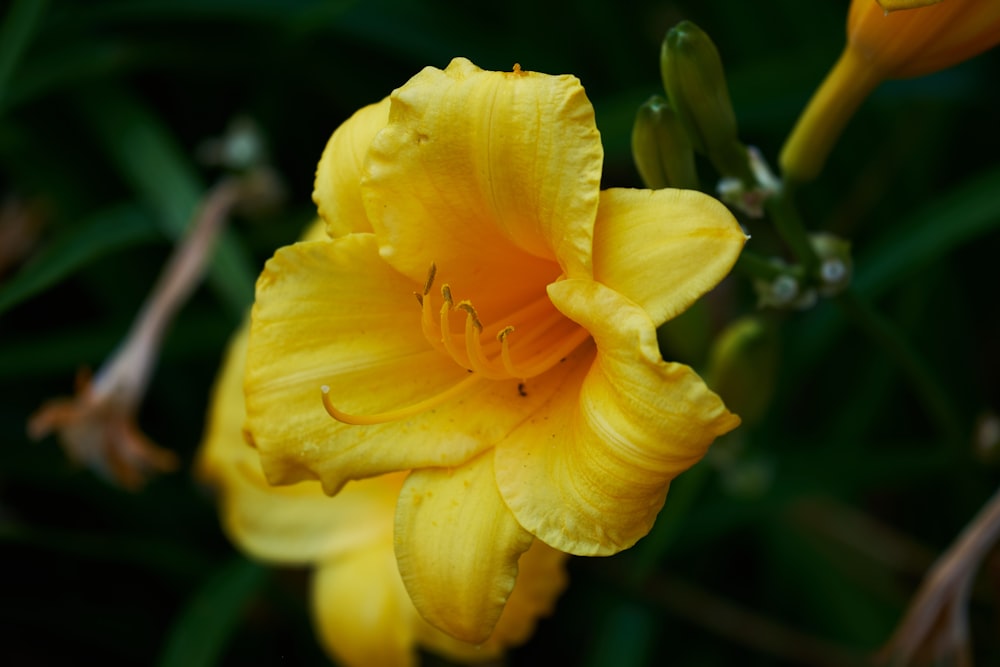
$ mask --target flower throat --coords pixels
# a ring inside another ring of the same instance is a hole
[[[567,318],[555,309],[546,294],[496,322],[484,325],[471,301],[463,300],[456,303],[449,284],[440,287],[441,305],[435,308],[432,291],[437,272],[436,266],[432,263],[422,291],[414,293],[421,308],[421,327],[425,338],[434,348],[468,371],[468,376],[441,392],[411,405],[376,414],[356,415],[341,411],[331,403],[328,386],[321,387],[323,404],[329,415],[340,422],[356,425],[370,425],[401,420],[418,415],[460,395],[474,385],[485,380],[525,380],[548,371],[590,337],[589,332]],[[452,317],[460,311],[465,316],[464,328],[458,333],[452,331]],[[516,328],[510,322],[527,323],[526,332],[515,334]]]

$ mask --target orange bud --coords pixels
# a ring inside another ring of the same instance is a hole
[[[933,2],[926,0],[854,0],[851,5],[848,20],[848,48],[854,49],[862,58],[883,73],[883,78],[894,79],[926,75],[957,64],[990,48],[1000,42],[1000,4],[995,0],[948,0]]]
[[[956,64],[988,49],[1000,42],[1000,1],[990,0],[853,0],[850,7],[847,29],[847,44],[839,59],[811,100],[785,144],[779,160],[784,175],[791,180],[808,181],[816,177],[846,123],[871,91],[883,80],[914,77],[929,74]]]

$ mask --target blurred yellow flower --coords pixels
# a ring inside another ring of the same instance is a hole
[[[327,496],[316,481],[274,488],[265,480],[256,451],[247,445],[242,435],[245,412],[242,388],[248,330],[245,326],[232,341],[214,391],[207,432],[198,460],[198,476],[218,489],[222,521],[229,537],[250,556],[272,564],[316,566],[312,583],[312,608],[316,631],[321,643],[338,663],[351,667],[402,667],[416,664],[416,644],[460,662],[474,663],[497,658],[506,647],[522,643],[529,637],[539,616],[548,614],[565,585],[564,554],[538,542],[521,557],[518,582],[491,638],[482,646],[463,643],[435,629],[420,617],[403,587],[393,552],[393,522],[396,500],[405,477],[405,471],[349,483],[334,499]]]
[[[811,100],[782,150],[780,161],[784,174],[793,180],[808,181],[816,177],[843,128],[861,103],[882,80],[922,76],[955,65],[1000,43],[1000,3],[995,0],[946,0],[935,2],[918,0],[852,0],[847,25],[847,44],[839,59]]]
[[[625,549],[648,532],[665,498],[670,480],[701,458],[712,439],[740,423],[689,367],[661,359],[655,329],[713,287],[730,270],[746,238],[724,206],[700,193],[675,190],[600,190],[603,153],[591,106],[577,78],[522,71],[488,72],[457,58],[444,71],[427,67],[382,103],[361,110],[332,136],[318,167],[315,197],[331,238],[279,249],[259,278],[246,362],[247,428],[271,484],[319,479],[328,494],[346,493],[352,481],[410,469],[397,498],[394,527],[395,556],[404,585],[420,614],[434,626],[461,640],[480,644],[492,635],[532,543],[579,555],[605,555]]]
[[[875,0],[884,12],[896,11],[906,9],[918,8],[940,3],[944,0]]]

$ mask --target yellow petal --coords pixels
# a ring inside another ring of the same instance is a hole
[[[737,222],[724,206],[715,199],[694,191],[670,189],[652,190],[611,189],[602,192],[594,240],[594,263],[595,279],[627,297],[643,308],[657,326],[683,311],[702,295],[716,285],[730,270],[747,239]]]
[[[603,154],[590,103],[576,77],[550,76],[532,72],[486,72],[464,59],[455,59],[446,70],[426,68],[393,94],[388,127],[374,140],[362,187],[367,209],[384,256],[397,269],[415,279],[423,279],[431,262],[437,263],[442,278],[460,291],[515,294],[527,286],[545,285],[563,272],[573,277],[590,277],[593,222],[596,215]]]
[[[198,475],[217,488],[220,495],[220,515],[227,534],[243,551],[258,559],[283,564],[305,564],[380,542],[391,541],[395,503],[406,473],[399,473],[348,484],[334,500],[328,497],[317,482],[304,482],[291,486],[274,487],[268,484],[261,469],[258,453],[243,438],[244,413],[243,380],[248,328],[244,325],[230,344],[219,379],[214,389],[205,442],[199,454]]]
[[[326,240],[326,223],[321,217],[312,222],[304,231],[299,240],[302,241],[309,241]]]
[[[314,623],[321,644],[344,667],[409,667],[416,664],[415,639],[418,623],[417,616],[403,586],[397,570],[391,542],[386,542],[366,549],[352,552],[344,557],[322,563],[314,575],[312,586],[312,603]]]
[[[877,0],[878,4],[887,12],[907,9],[911,9],[923,7],[941,2],[943,0]]]
[[[251,461],[235,467],[225,483],[222,492],[220,512],[227,536],[246,553],[260,560],[281,564],[306,564],[366,547],[372,543],[392,539],[394,504],[406,473],[391,474],[348,483],[335,498],[328,497],[317,482],[306,481],[295,485],[275,487],[266,482],[258,461]]]
[[[396,421],[364,426],[342,424],[328,415],[322,404],[321,386],[329,385],[331,403],[340,410],[357,415],[370,415],[405,408],[442,393],[469,377],[469,373],[432,347],[421,332],[420,307],[412,293],[421,288],[381,261],[372,235],[354,234],[332,241],[297,244],[281,250],[268,263],[258,283],[249,348],[245,387],[248,407],[247,429],[260,453],[265,472],[271,483],[290,483],[306,479],[320,479],[328,493],[336,493],[346,481],[411,468],[460,465],[491,446],[537,409],[549,392],[558,391],[561,369],[529,381],[520,389],[518,380],[480,382],[434,408]]]
[[[547,411],[547,421],[528,421],[498,446],[496,454],[497,483],[506,502],[524,528],[556,549],[579,555],[609,555],[629,547],[648,532],[665,499],[670,480],[699,460],[715,437],[733,429],[739,422],[689,367],[661,360],[651,319],[632,302],[597,282],[566,280],[550,286],[549,295],[560,310],[590,330],[597,343],[598,355],[577,393],[563,392]]]
[[[518,580],[493,634],[484,644],[472,644],[458,640],[427,623],[419,614],[411,601],[400,576],[391,542],[377,544],[321,563],[314,576],[312,587],[312,606],[315,626],[322,645],[340,663],[348,667],[400,667],[414,664],[415,643],[432,652],[462,663],[475,663],[497,659],[507,648],[524,643],[530,636],[539,617],[551,614],[557,597],[566,586],[565,555],[536,540],[520,558]]]
[[[235,466],[253,460],[257,453],[245,444],[242,435],[246,412],[243,396],[243,381],[249,326],[248,320],[241,326],[228,345],[221,369],[212,391],[205,435],[197,456],[195,467],[197,476],[202,480],[211,484],[221,484]]]
[[[567,577],[564,566],[568,555],[552,548],[535,539],[529,549],[522,554],[518,562],[517,581],[492,634],[484,644],[472,644],[459,641],[422,621],[417,628],[418,643],[435,653],[447,656],[456,661],[474,663],[494,659],[503,653],[505,649],[522,644],[530,638],[539,618],[551,614],[554,609],[556,600],[567,584]]]
[[[247,428],[261,455],[265,471],[271,483],[286,483],[313,478],[322,478],[329,493],[336,492],[347,479],[430,465],[452,465],[468,459],[485,445],[461,430],[449,431],[429,413],[430,425],[419,423],[419,432],[403,438],[414,423],[401,422],[368,427],[347,426],[334,420],[323,408],[321,387],[328,384],[333,400],[352,413],[376,413],[411,404],[449,388],[468,374],[431,347],[420,330],[420,309],[412,293],[419,288],[379,259],[372,235],[354,234],[332,241],[302,243],[282,249],[269,261],[259,281],[252,322],[245,387],[248,413]]]
[[[520,556],[517,582],[492,635],[483,648],[489,648],[493,646],[504,647],[520,645],[529,639],[539,618],[550,615],[554,610],[558,597],[566,587],[568,580],[564,565],[569,555],[553,548],[538,540],[534,540],[531,547]]]
[[[389,101],[386,97],[381,102],[364,107],[355,113],[334,131],[323,152],[317,167],[313,196],[320,215],[327,223],[328,234],[334,238],[353,232],[371,232],[371,226],[367,218],[361,196],[360,186],[362,169],[370,144],[377,133],[386,125],[389,109]]]
[[[431,468],[414,471],[404,484],[397,508],[395,546],[400,573],[416,608],[429,623],[463,641],[480,644],[488,639],[515,584],[518,558],[530,546],[532,538],[517,522],[500,497],[495,483],[492,451],[488,452],[458,468]]]

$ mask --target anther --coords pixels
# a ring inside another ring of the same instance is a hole
[[[441,289],[442,296],[446,304],[451,308],[454,304],[450,287],[448,284],[444,284]]]
[[[483,330],[483,326],[475,309],[469,301],[461,301],[456,307],[466,312],[471,320],[474,327],[480,332]]]
[[[436,274],[436,265],[432,262],[430,266],[426,280],[424,285],[422,295],[428,295],[433,285]]]

